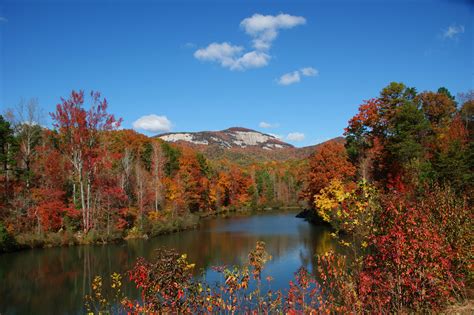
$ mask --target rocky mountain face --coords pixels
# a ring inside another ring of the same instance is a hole
[[[185,132],[166,133],[155,136],[165,141],[200,146],[215,146],[227,149],[238,148],[258,148],[270,151],[275,150],[289,148],[294,148],[291,144],[286,143],[271,135],[266,134],[250,129],[238,127],[234,127],[220,131]]]

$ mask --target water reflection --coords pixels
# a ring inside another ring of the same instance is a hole
[[[100,246],[88,246],[25,251],[0,256],[0,314],[74,314],[83,312],[83,296],[89,293],[92,280],[95,275],[107,276],[113,272],[122,272],[130,268],[138,255],[151,259],[155,250],[160,247],[175,248],[179,251],[188,254],[189,261],[196,263],[197,269],[208,270],[211,266],[240,264],[247,260],[247,254],[255,245],[256,241],[261,240],[266,243],[267,251],[274,257],[267,266],[264,275],[271,274],[275,280],[272,284],[272,288],[285,289],[294,272],[302,265],[314,271],[315,255],[337,247],[327,228],[313,226],[295,217],[295,213],[282,212],[226,219],[211,219],[204,221],[199,229],[159,237],[146,241],[138,240],[125,243]],[[208,272],[208,281],[215,281],[215,274]],[[125,288],[129,295],[135,295],[133,288]]]

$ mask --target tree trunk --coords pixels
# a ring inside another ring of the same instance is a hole
[[[107,196],[107,236],[110,236],[110,196]]]
[[[87,180],[87,193],[86,197],[87,205],[86,204],[87,210],[87,229],[88,231],[91,227],[91,187],[91,182],[89,174],[88,173]]]

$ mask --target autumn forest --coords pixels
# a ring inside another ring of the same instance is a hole
[[[416,88],[393,82],[382,89],[379,95],[360,104],[358,113],[349,120],[342,139],[330,140],[316,146],[307,157],[289,153],[283,160],[254,153],[253,158],[236,158],[231,155],[213,155],[194,146],[172,143],[121,128],[122,119],[110,114],[107,99],[98,92],[75,91],[60,99],[54,112],[49,113],[53,123],[52,129],[38,124],[43,111],[34,99],[24,102],[0,115],[0,251],[7,252],[28,248],[110,243],[127,239],[146,238],[194,228],[208,216],[231,216],[237,213],[287,208],[305,209],[306,219],[314,224],[331,225],[333,238],[347,249],[344,254],[331,252],[319,255],[316,276],[299,269],[288,292],[265,294],[259,290],[261,271],[269,259],[264,243],[259,243],[249,255],[249,265],[237,271],[221,270],[226,280],[218,290],[205,289],[206,284],[194,280],[191,263],[180,253],[161,251],[154,262],[139,260],[127,275],[112,274],[111,285],[116,291],[124,280],[134,282],[142,294],[139,300],[117,294],[107,299],[102,291],[102,278],[95,279],[86,304],[91,312],[109,309],[114,313],[195,312],[285,312],[378,313],[439,311],[472,298],[472,248],[474,168],[474,95],[472,91],[454,97],[446,88],[420,92]],[[258,294],[246,296],[252,280],[258,285],[252,287]]]

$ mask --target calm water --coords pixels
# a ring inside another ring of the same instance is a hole
[[[0,314],[83,314],[83,295],[90,293],[91,280],[96,274],[106,277],[113,272],[122,272],[130,268],[137,257],[152,258],[155,249],[162,247],[176,248],[179,252],[188,253],[188,261],[196,263],[196,267],[208,270],[211,266],[240,264],[246,260],[249,251],[255,247],[256,241],[261,240],[266,243],[267,250],[274,257],[266,266],[264,276],[269,274],[273,276],[272,289],[286,289],[296,270],[302,265],[313,271],[315,262],[314,256],[337,246],[326,227],[314,226],[296,217],[294,212],[276,212],[243,217],[235,217],[227,219],[216,218],[203,221],[199,229],[157,237],[147,241],[140,240],[101,246],[79,246],[75,247],[31,250],[15,253],[0,255]],[[217,280],[216,275],[210,270],[207,277],[210,282]],[[129,290],[128,295],[135,294]]]

